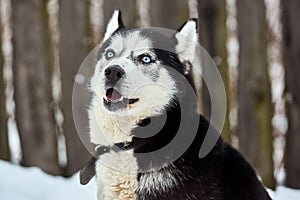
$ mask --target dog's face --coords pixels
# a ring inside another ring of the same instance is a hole
[[[196,22],[192,20],[188,21],[180,30],[180,32],[169,36],[165,36],[151,29],[126,29],[122,23],[120,11],[115,11],[110,21],[98,54],[98,61],[91,82],[91,89],[94,94],[95,102],[100,104],[103,112],[107,112],[116,115],[128,115],[140,118],[154,116],[161,113],[167,107],[178,92],[176,80],[172,75],[171,68],[184,75],[183,61],[189,61],[193,59],[197,42],[196,26]]]

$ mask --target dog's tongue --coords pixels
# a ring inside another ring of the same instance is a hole
[[[113,102],[119,101],[121,101],[119,100],[123,97],[122,96],[118,91],[113,89],[114,88],[109,88],[106,92],[106,96],[109,101],[115,101]]]

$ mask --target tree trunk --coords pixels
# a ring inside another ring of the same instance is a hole
[[[57,153],[57,140],[55,127],[55,123],[52,105],[51,80],[51,64],[49,51],[50,47],[48,27],[48,17],[45,0],[30,0],[24,1],[12,0],[12,10],[13,26],[14,64],[13,62],[16,111],[16,116],[17,124],[20,136],[22,151],[22,159],[21,164],[25,166],[38,166],[45,171],[52,174],[59,174],[58,158]]]
[[[231,135],[229,119],[229,110],[230,112],[229,103],[229,79],[227,57],[226,41],[227,37],[226,20],[227,15],[226,12],[226,4],[225,0],[198,0],[199,20],[200,26],[199,30],[200,36],[200,42],[201,44],[212,58],[214,59],[219,70],[221,74],[224,84],[227,96],[227,109],[225,121],[224,126],[222,132],[222,136],[227,142],[231,142]],[[210,110],[211,104],[210,97],[205,83],[203,83],[202,96],[203,114],[209,118],[211,114],[210,115]],[[203,72],[205,76],[205,67]],[[216,87],[215,90],[219,90]]]
[[[4,64],[3,59],[2,48],[0,51],[0,159],[9,161],[10,159],[10,155],[8,139],[8,133],[7,124],[8,116],[6,112],[6,105],[5,90],[4,77],[3,70]],[[2,39],[1,41],[2,35],[2,26],[0,23],[0,47],[2,47]],[[0,14],[0,22],[1,20],[1,12]]]
[[[154,27],[160,27],[172,29],[177,30],[188,18],[188,2],[185,0],[151,0],[150,3],[151,9],[150,7],[151,15],[151,26]]]
[[[270,82],[268,73],[267,52],[267,30],[265,14],[265,6],[263,0],[244,0],[237,2],[238,37],[240,46],[239,59],[238,101],[239,106],[238,115],[238,123],[239,145],[241,151],[252,165],[256,168],[264,183],[268,187],[274,189],[273,164],[273,157],[272,159],[273,148],[272,127],[271,122],[273,111],[271,100]]]
[[[120,9],[122,13],[122,19],[126,27],[135,27],[137,23],[137,17],[136,0],[125,0],[127,1],[121,0],[108,0],[110,1],[104,0],[103,11],[104,9],[104,21],[105,27],[112,16],[114,9]]]
[[[286,72],[285,79],[286,86],[285,90],[286,94],[286,109],[288,121],[288,128],[286,136],[286,169],[287,173],[286,180],[286,185],[289,187],[296,188],[300,189],[300,164],[299,160],[300,144],[300,93],[299,95],[300,87],[300,82],[299,78],[300,74],[300,70],[299,66],[300,60],[300,38],[299,34],[300,30],[299,23],[299,19],[300,15],[299,11],[300,7],[300,2],[297,0],[286,0],[282,1],[283,15],[283,61],[285,68]]]
[[[91,12],[92,34],[93,46],[95,46],[99,44],[102,40],[105,32],[106,31],[106,27],[115,9],[120,9],[123,15],[122,19],[126,27],[135,27],[137,24],[137,12],[136,0],[125,0],[127,1],[121,0],[92,0],[91,3]]]
[[[72,94],[75,77],[78,70],[85,57],[88,55],[90,42],[88,22],[89,18],[88,10],[89,12],[89,6],[88,1],[82,0],[60,0],[59,3],[60,8],[59,11],[59,18],[60,40],[59,47],[62,88],[62,108],[64,115],[64,121],[63,128],[66,139],[67,153],[67,163],[66,176],[70,176],[80,169],[85,163],[88,160],[89,154],[85,147],[81,141],[78,134],[88,134],[87,113],[81,111],[85,111],[87,101],[81,97],[82,99],[75,101],[79,103],[74,106],[74,112],[75,112],[82,117],[78,122],[77,126],[83,129],[76,130],[73,118],[72,105]],[[77,113],[81,112],[81,114]]]

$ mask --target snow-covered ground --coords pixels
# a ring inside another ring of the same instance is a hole
[[[79,180],[79,173],[75,174],[72,178],[65,178],[52,176],[45,173],[38,168],[33,167],[27,168],[22,167],[5,162],[0,160],[0,200],[96,200],[96,183],[94,179],[90,181],[89,185],[84,186],[80,185]]]
[[[84,186],[80,185],[79,181],[79,177],[78,173],[72,177],[68,179],[60,177],[56,177],[46,174],[39,169],[34,167],[26,168],[6,162],[0,160],[0,200],[70,200],[96,200],[96,183],[94,179],[90,181],[89,185]],[[269,190],[270,194],[274,200],[300,200],[300,190],[294,190],[283,187],[278,187],[276,192]]]

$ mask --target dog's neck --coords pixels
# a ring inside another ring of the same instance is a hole
[[[132,145],[136,153],[142,153],[151,152],[162,148],[168,144],[175,136],[178,130],[180,124],[181,116],[181,111],[179,105],[170,105],[173,107],[167,109],[165,115],[160,115],[149,118],[146,118],[140,121],[135,129],[132,130],[132,135],[134,136],[132,140]],[[156,131],[153,136],[147,137],[143,132],[143,128],[147,129],[147,126],[154,126],[150,123],[158,123],[153,125],[160,128],[152,131]],[[140,135],[144,135],[144,137],[140,137]]]
[[[137,153],[142,153],[151,152],[162,148],[172,141],[173,138],[175,137],[179,130],[180,125],[185,121],[190,124],[194,119],[199,117],[197,111],[196,103],[192,103],[185,107],[184,111],[183,111],[177,98],[175,98],[170,105],[166,108],[165,113],[159,115],[148,117],[143,118],[132,122],[127,122],[132,124],[131,128],[129,135],[131,137],[131,141],[124,141],[116,142],[113,144],[124,150],[133,149]],[[149,132],[150,136],[146,134]]]
[[[98,146],[94,155],[88,162],[86,166],[81,170],[80,177],[81,183],[84,184],[88,183],[90,179],[94,176],[95,172],[95,164],[98,158],[103,154],[113,151],[117,152],[120,151],[125,151],[133,149],[135,153],[144,153],[154,151],[162,148],[172,140],[176,135],[181,122],[181,109],[176,99],[171,106],[166,110],[166,120],[163,115],[158,115],[154,117],[148,117],[141,119],[134,124],[135,128],[131,129],[130,141],[125,141],[116,142],[113,144],[100,144],[94,143]],[[158,133],[151,137],[142,138],[138,137],[139,133],[143,127],[147,127],[152,121],[162,121],[164,124],[162,128]],[[193,117],[194,114],[196,114],[196,110],[194,106],[192,106],[188,109],[184,111],[188,113]]]

